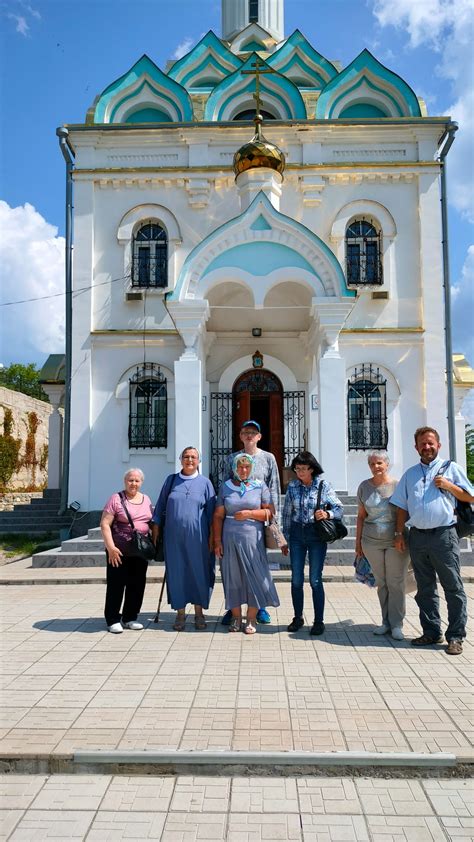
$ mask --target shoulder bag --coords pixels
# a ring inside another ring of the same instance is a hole
[[[314,520],[314,529],[319,540],[325,543],[331,543],[342,539],[347,536],[348,532],[342,518],[327,518],[329,519]],[[316,507],[316,511],[321,508],[321,501],[323,484],[324,480],[319,483]]]
[[[287,546],[287,541],[277,522],[276,518],[272,514],[269,520],[264,523],[264,535],[265,545],[267,549],[272,549],[277,550]]]
[[[454,512],[456,519],[456,523],[455,528],[459,538],[470,538],[474,533],[474,516],[472,506],[469,502],[464,502],[455,498],[454,508]],[[451,464],[451,459],[442,465],[438,475],[444,475]]]
[[[150,536],[137,530],[132,519],[126,504],[125,494],[121,491],[119,495],[121,500],[122,506],[127,516],[132,532],[132,539],[127,545],[126,555],[140,558],[147,561],[154,559],[155,555],[155,546]]]

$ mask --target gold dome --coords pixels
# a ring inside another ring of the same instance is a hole
[[[243,172],[253,168],[271,168],[282,174],[285,167],[285,155],[279,147],[267,140],[261,133],[260,122],[258,118],[255,120],[257,129],[256,133],[250,142],[246,143],[234,154],[233,163],[233,168],[236,176]]]

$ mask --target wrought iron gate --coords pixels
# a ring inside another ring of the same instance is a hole
[[[232,444],[233,436],[233,398],[231,392],[210,394],[210,478],[216,490],[223,480],[227,459],[233,450]],[[282,420],[284,448],[284,467],[289,467],[293,459],[301,450],[305,449],[305,391],[300,391],[283,392],[283,416]]]
[[[210,419],[211,423],[210,434],[210,478],[216,490],[220,487],[224,475],[227,458],[232,452],[232,393],[218,393],[210,394]]]
[[[283,393],[283,414],[284,436],[284,467],[289,467],[293,459],[300,451],[305,449],[305,391],[292,391]]]

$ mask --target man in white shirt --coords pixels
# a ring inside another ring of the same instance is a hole
[[[406,523],[409,527],[409,549],[418,589],[415,599],[418,605],[423,634],[411,641],[414,646],[423,646],[442,642],[439,599],[436,581],[437,575],[444,591],[448,612],[448,626],[445,634],[448,645],[446,650],[448,654],[455,655],[462,653],[463,640],[466,636],[467,602],[460,571],[459,542],[456,530],[455,500],[474,503],[474,489],[460,466],[454,462],[445,462],[438,456],[441,444],[438,432],[432,427],[421,427],[415,431],[415,447],[420,456],[420,462],[406,471],[400,480],[390,502],[397,507],[397,515],[394,547],[402,551],[404,547],[403,529]]]

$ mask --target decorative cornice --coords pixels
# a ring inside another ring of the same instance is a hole
[[[341,334],[356,334],[401,333],[424,333],[424,328],[419,326],[417,327],[390,327],[368,328],[344,328],[341,330]]]

